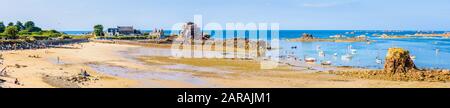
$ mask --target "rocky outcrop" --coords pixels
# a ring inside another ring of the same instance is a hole
[[[384,72],[392,74],[401,73],[405,73],[417,70],[417,68],[414,63],[410,56],[410,52],[401,48],[389,48],[388,53],[386,57],[386,62],[384,66]]]
[[[386,57],[386,62],[383,70],[362,70],[350,71],[334,72],[330,72],[331,74],[335,74],[350,77],[354,77],[366,79],[378,79],[383,80],[404,81],[421,81],[438,82],[436,81],[445,82],[450,81],[450,70],[422,70],[417,68],[414,63],[410,56],[408,51],[401,48],[390,48]]]
[[[358,78],[365,79],[387,80],[396,81],[419,81],[438,82],[446,82],[450,81],[450,70],[423,70],[411,71],[407,73],[401,73],[391,74],[385,73],[381,70],[359,70],[355,71],[348,71],[328,72],[331,74],[341,75],[341,76]]]
[[[450,37],[450,32],[446,32],[448,33],[444,33],[444,37]]]
[[[79,83],[85,85],[85,82],[94,81],[99,80],[98,78],[93,76],[86,71],[87,70],[82,70],[82,72],[76,76],[75,76],[68,78],[67,82],[68,81],[76,83]]]
[[[304,33],[300,39],[309,40],[314,39],[313,35],[311,34]]]
[[[311,34],[304,33],[303,35],[298,38],[290,39],[288,39],[288,41],[293,42],[368,42],[371,41],[366,38],[360,37],[344,38],[316,38]]]

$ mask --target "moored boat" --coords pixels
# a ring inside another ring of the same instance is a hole
[[[357,50],[355,49],[351,49],[351,54],[355,55],[356,53],[357,55]]]
[[[409,57],[412,58],[410,59],[415,60],[417,57],[413,55]]]
[[[342,55],[341,59],[345,60],[349,60],[353,58],[353,55],[349,54],[344,54],[346,55]]]
[[[321,57],[324,57],[325,55],[324,51],[320,50],[319,53],[320,58]]]
[[[378,64],[382,64],[382,60],[381,59],[377,57],[376,60],[377,65]]]
[[[330,61],[324,61],[320,64],[323,65],[331,65],[333,63]]]
[[[333,56],[337,57],[338,55],[338,53],[334,53]]]
[[[316,59],[314,58],[305,58],[305,62],[311,63],[316,62]]]

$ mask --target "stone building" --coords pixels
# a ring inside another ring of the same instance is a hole
[[[133,26],[119,26],[116,28],[108,28],[107,30],[107,34],[110,36],[120,36],[118,35],[125,36],[135,36],[142,35],[141,31],[139,30],[134,29]]]
[[[197,25],[192,22],[189,22],[184,25],[183,26],[181,31],[180,32],[180,37],[184,38],[182,39],[200,40],[203,38],[203,34],[201,30]]]
[[[164,34],[165,36],[164,31],[163,29],[157,29],[155,28],[150,34],[149,32],[150,37],[152,37],[156,39],[159,39],[164,38]]]

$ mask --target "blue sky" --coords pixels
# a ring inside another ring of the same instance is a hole
[[[32,20],[38,25],[46,29],[69,30],[90,30],[94,24],[102,24],[106,27],[113,27],[119,25],[132,25],[140,29],[164,28],[169,29],[176,23],[192,21],[194,15],[203,15],[203,23],[214,22],[223,24],[240,22],[243,23],[279,23],[281,29],[324,30],[347,30],[351,29],[368,30],[385,30],[389,29],[406,30],[450,30],[450,0],[219,0],[110,0],[0,0],[0,21],[9,22]]]

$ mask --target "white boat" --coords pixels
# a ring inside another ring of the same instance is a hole
[[[334,53],[333,56],[336,56],[334,57],[338,56],[338,53]]]
[[[413,61],[414,60],[416,59],[416,55],[415,57],[414,55],[410,57]]]
[[[350,54],[346,54],[341,57],[345,58],[353,58],[353,55]]]
[[[332,35],[334,36],[330,36],[330,38],[344,38],[346,36],[344,35]]]
[[[314,58],[305,58],[305,62],[311,63],[316,62],[316,59]]]
[[[347,55],[344,55],[340,58],[343,60],[347,60],[347,61],[352,59],[353,57],[353,55],[349,54],[345,54]]]
[[[324,51],[320,50],[319,53],[320,58],[321,57],[324,57],[325,55]]]
[[[382,60],[377,57],[376,60],[377,65],[378,64],[382,64]]]
[[[357,51],[357,50],[352,48],[352,45],[349,45],[348,47],[348,51],[350,51],[350,55],[351,54],[355,55]]]
[[[317,51],[321,50],[321,46],[319,45],[317,45],[316,48],[316,50],[319,50]]]
[[[320,64],[323,65],[331,65],[333,63],[330,61],[324,61]]]
[[[355,49],[351,49],[351,54],[355,55],[356,53],[357,55],[357,50]]]

